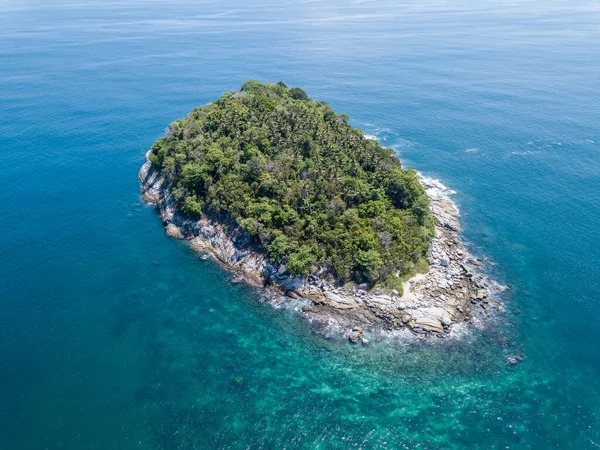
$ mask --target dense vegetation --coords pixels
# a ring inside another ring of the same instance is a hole
[[[433,228],[426,195],[414,172],[403,168],[392,152],[375,141],[366,139],[361,131],[348,125],[348,115],[336,115],[328,103],[312,101],[300,88],[289,88],[283,83],[265,84],[252,80],[243,84],[240,92],[227,92],[218,100],[193,110],[188,117],[172,122],[165,136],[152,145],[151,161],[170,179],[171,191],[182,212],[192,217],[204,214],[229,224],[241,226],[268,255],[273,263],[283,262],[291,273],[303,275],[325,268],[343,282],[349,281],[388,282],[413,271],[428,249]]]

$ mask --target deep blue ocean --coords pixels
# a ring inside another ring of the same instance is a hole
[[[0,2],[0,416],[0,450],[123,449],[592,449],[600,447],[600,9],[596,1],[333,0],[329,1],[76,1],[4,0]],[[145,152],[172,121],[251,78],[297,86],[352,117],[351,123],[398,151],[405,164],[440,180],[455,191],[469,248],[491,262],[484,269],[511,288],[503,298],[507,312],[454,340],[417,341],[404,334],[362,348],[338,340],[326,341],[291,310],[262,304],[254,290],[236,283],[214,263],[199,260],[185,245],[166,237],[156,212],[141,202],[137,174]],[[525,354],[526,360],[512,368],[505,364],[506,355]]]

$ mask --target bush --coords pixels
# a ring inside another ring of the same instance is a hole
[[[257,221],[253,218],[245,218],[240,221],[240,227],[246,232],[252,236],[257,234],[258,230],[258,225]]]
[[[191,217],[196,217],[201,215],[202,211],[202,207],[201,203],[197,201],[194,197],[186,197],[185,201],[182,209],[185,214]]]
[[[289,243],[287,238],[282,234],[278,233],[268,246],[268,256],[272,261],[277,263],[284,259],[291,247]]]
[[[304,90],[300,89],[301,88],[294,87],[289,90],[289,95],[292,99],[305,101],[310,99],[309,98],[307,94],[306,94]]]
[[[286,265],[286,269],[293,275],[307,275],[310,271],[311,267],[311,263],[314,259],[314,255],[313,250],[310,246],[303,246],[297,251],[291,254],[288,258]]]
[[[395,289],[398,293],[399,296],[403,296],[404,292],[403,282],[397,282],[397,283],[393,285],[393,289]]]

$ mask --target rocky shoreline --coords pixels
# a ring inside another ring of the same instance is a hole
[[[488,281],[477,269],[482,262],[468,253],[460,240],[459,210],[449,197],[452,192],[436,180],[419,177],[430,199],[430,209],[437,222],[428,261],[430,267],[427,274],[419,274],[403,283],[404,293],[401,297],[397,291],[387,292],[376,288],[368,292],[365,286],[339,287],[333,285],[323,273],[306,277],[294,277],[287,273],[284,265],[272,265],[265,256],[255,248],[246,234],[239,229],[226,233],[223,225],[204,217],[192,220],[178,213],[164,177],[151,164],[148,153],[139,174],[143,201],[156,206],[169,237],[190,240],[190,247],[205,257],[212,256],[240,279],[265,290],[265,300],[276,303],[281,302],[282,296],[303,299],[303,305],[298,309],[310,319],[326,324],[335,323],[352,342],[368,345],[369,341],[363,335],[365,330],[388,330],[407,329],[418,335],[448,337],[455,323],[472,322],[474,312],[488,313],[494,308],[502,312],[503,306],[493,298],[495,293],[504,287]]]

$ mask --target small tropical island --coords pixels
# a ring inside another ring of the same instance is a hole
[[[459,238],[458,209],[448,197],[443,185],[403,166],[394,153],[349,124],[347,114],[336,114],[328,103],[314,101],[300,88],[249,80],[238,91],[226,92],[217,100],[192,110],[189,115],[170,124],[165,135],[150,148],[140,174],[143,200],[157,206],[169,237],[190,240],[190,247],[205,256],[213,256],[241,279],[265,289],[265,299],[278,304],[287,296],[301,300],[297,309],[318,323],[339,325],[354,343],[368,344],[364,331],[377,328],[389,330],[406,328],[417,334],[448,336],[453,323],[472,320],[473,305],[479,305],[484,312],[502,305],[490,302],[490,283],[475,271],[481,262],[467,253]]]

